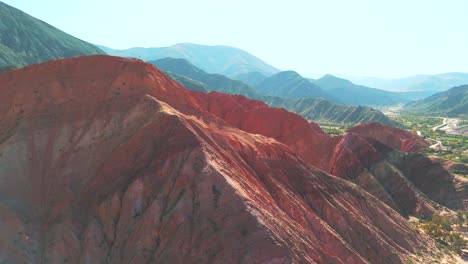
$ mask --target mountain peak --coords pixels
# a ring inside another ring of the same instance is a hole
[[[284,76],[292,77],[296,77],[303,78],[298,72],[291,70],[286,70],[288,71],[283,71],[276,74],[274,75],[279,76],[286,77]]]
[[[300,74],[294,71],[283,71],[264,80],[255,87],[264,95],[284,97],[293,99],[304,98],[312,98],[310,97],[330,99],[332,97],[325,92],[321,88],[300,75]]]
[[[322,77],[316,80],[316,81],[320,82],[324,82],[325,81],[329,82],[331,81],[336,83],[334,84],[347,85],[353,85],[353,83],[351,81],[341,78],[335,76],[330,74],[327,74]]]

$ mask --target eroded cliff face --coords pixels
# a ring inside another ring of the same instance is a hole
[[[316,167],[329,173],[357,184],[403,215],[430,216],[436,210],[442,210],[444,206],[453,209],[466,209],[467,193],[460,190],[459,181],[438,163],[421,154],[403,152],[408,150],[415,151],[424,148],[427,144],[424,140],[408,132],[399,129],[371,123],[361,125],[340,136],[332,136],[325,133],[315,125],[309,123],[297,115],[278,108],[271,108],[260,102],[252,102],[241,96],[234,96],[217,93],[211,93],[207,95],[196,93],[200,98],[200,107],[222,118],[231,124],[247,132],[261,134],[275,139],[289,146],[306,161]]]
[[[105,56],[92,56],[50,62],[0,74],[0,262],[16,263],[325,263],[402,263],[418,250],[427,256],[436,250],[431,240],[419,233],[396,211],[400,208],[386,201],[389,206],[353,183],[318,170],[313,165],[330,172],[337,152],[336,146],[346,141],[346,137],[332,137],[296,115],[238,96],[205,95],[188,91],[167,77],[154,67],[141,61]]]

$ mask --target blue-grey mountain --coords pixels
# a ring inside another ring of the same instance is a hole
[[[387,90],[396,91],[435,91],[434,93],[438,91],[444,91],[450,88],[457,86],[468,84],[468,73],[459,73],[456,72],[452,73],[448,73],[432,75],[416,75],[402,78],[392,79],[386,79],[370,77],[360,77],[346,76],[346,78],[351,80],[355,83]]]
[[[311,81],[329,94],[340,101],[346,104],[357,105],[376,105],[380,106],[385,105],[395,105],[404,102],[410,101],[401,94],[377,89],[355,84],[348,80],[336,77],[332,75],[326,75],[321,78],[313,81]]]
[[[431,96],[422,100],[417,101],[409,103],[404,107],[404,111],[414,114],[423,115],[436,116],[459,117],[463,117],[468,118],[468,85],[464,85],[462,86],[454,87],[448,90]]]
[[[327,122],[352,124],[368,122],[376,122],[388,125],[398,126],[398,124],[389,119],[389,118],[379,111],[369,107],[339,105],[323,99],[316,98],[290,99],[281,97],[267,96],[261,94],[253,87],[243,83],[237,80],[233,80],[225,76],[217,74],[209,74],[193,65],[189,62],[183,59],[165,58],[150,62],[165,72],[174,79],[189,89],[205,92],[211,92],[215,91],[227,93],[240,94],[253,99],[261,100],[272,106],[281,107],[297,113],[303,116],[309,120],[313,120]]]
[[[293,99],[306,98],[321,98],[335,101],[336,102],[338,101],[320,87],[303,77],[295,71],[283,71],[272,76],[264,80],[256,86],[259,92],[263,95],[280,97]]]
[[[222,74],[228,76],[235,76],[243,73],[254,72],[256,71],[268,76],[280,71],[251,54],[243,50],[232,47],[219,45],[215,46],[202,45],[187,43],[182,43],[167,47],[142,48],[138,47],[122,50],[113,49],[102,46],[98,46],[111,55],[127,57],[139,58],[146,61],[151,61],[169,57],[186,59],[197,67],[209,73],[213,73]]]

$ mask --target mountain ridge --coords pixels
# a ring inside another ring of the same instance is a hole
[[[4,68],[9,67],[22,67],[31,64],[62,58],[96,54],[104,54],[104,52],[93,45],[72,36],[46,23],[0,1],[0,12],[2,15],[0,22],[0,67]]]
[[[132,48],[124,50],[116,50],[102,46],[100,46],[110,55],[139,58],[148,61],[152,61],[169,57],[186,59],[199,68],[209,73],[226,75],[227,76],[234,76],[242,73],[246,73],[252,71],[257,71],[268,76],[279,71],[279,70],[261,60],[257,57],[239,48],[221,45],[205,45],[189,43],[180,43],[174,45],[165,47],[143,48]]]
[[[349,106],[338,105],[318,98],[294,99],[288,99],[270,96],[264,96],[257,92],[254,87],[249,86],[239,81],[234,81],[224,76],[208,74],[184,59],[165,58],[157,61],[150,62],[165,71],[182,75],[186,74],[190,78],[197,82],[201,82],[205,84],[209,92],[214,91],[232,93],[237,93],[255,99],[263,101],[275,107],[282,107],[302,115],[309,120],[314,120],[329,121],[343,123],[353,123],[374,121],[389,125],[400,126],[380,112],[369,107]],[[227,87],[236,87],[236,90],[224,89],[223,84]],[[195,90],[200,90],[200,88],[195,88]]]
[[[296,99],[312,97],[325,99],[337,101],[337,100],[327,93],[320,87],[310,82],[295,71],[290,70],[280,72],[265,79],[263,81],[256,85],[256,87],[261,94],[269,96],[282,97],[292,99]]]
[[[419,115],[445,116],[450,117],[457,117],[461,116],[468,117],[468,85],[461,85],[436,94],[421,100],[408,103],[404,106],[403,111]]]
[[[447,90],[453,87],[468,84],[468,73],[460,72],[447,72],[449,73],[433,74],[422,74],[393,79],[389,79],[370,77],[366,77],[344,76],[352,81],[359,84],[378,88],[391,91],[420,91],[429,90],[438,91],[438,92]]]
[[[297,155],[306,142],[291,145],[287,138],[305,136],[315,142],[316,133],[308,134],[309,123],[296,114],[259,104],[244,97],[224,94],[205,94],[185,89],[152,65],[140,61],[106,56],[88,56],[34,65],[0,75],[1,97],[5,101],[0,107],[1,125],[0,166],[6,173],[1,186],[0,209],[5,224],[0,226],[0,244],[4,245],[2,258],[8,262],[39,261],[45,259],[54,262],[71,260],[123,263],[152,263],[161,261],[189,263],[224,262],[325,262],[360,263],[389,261],[402,263],[417,253],[425,259],[438,252],[432,240],[417,231],[396,211],[355,184],[318,170]],[[10,157],[26,157],[29,151],[33,156],[11,162]],[[294,133],[284,133],[284,129],[302,131],[301,135]],[[278,117],[274,123],[260,117]],[[279,142],[270,133],[285,137]],[[237,119],[243,114],[247,114],[246,118]],[[218,95],[226,99],[220,102]],[[247,132],[256,129],[259,133]]]
[[[385,105],[396,105],[400,103],[404,103],[409,101],[400,94],[378,89],[355,84],[349,80],[341,78],[328,74],[321,78],[313,81],[312,82],[322,88],[323,90],[339,100],[347,104],[358,105],[376,105],[380,106]]]

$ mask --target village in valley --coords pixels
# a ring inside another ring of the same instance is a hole
[[[406,129],[410,130],[415,134],[423,138],[431,144],[427,150],[427,154],[447,159],[456,162],[468,164],[468,120],[459,118],[433,117],[423,117],[403,114],[401,115],[394,115],[390,117],[404,125]]]

